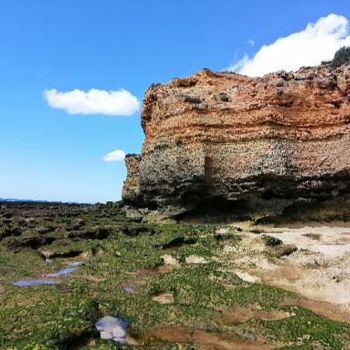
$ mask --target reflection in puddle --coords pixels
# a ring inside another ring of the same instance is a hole
[[[56,281],[44,280],[21,280],[14,283],[13,284],[18,287],[26,287],[44,285],[56,285],[60,283],[61,282]]]
[[[100,334],[101,339],[112,340],[123,344],[127,342],[126,335],[127,322],[123,319],[117,318],[111,316],[107,316],[102,318],[96,322],[96,327]]]

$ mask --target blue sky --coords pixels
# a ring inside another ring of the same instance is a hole
[[[59,93],[76,89],[87,91],[91,89],[112,90],[125,89],[141,101],[146,88],[153,82],[165,82],[175,77],[188,76],[205,67],[215,70],[222,70],[235,64],[245,56],[245,61],[233,69],[248,69],[247,60],[253,60],[262,45],[272,44],[279,38],[304,30],[308,23],[313,23],[332,13],[350,18],[350,2],[342,0],[309,0],[279,1],[187,0],[168,1],[154,0],[135,1],[99,0],[1,0],[0,5],[0,197],[8,197],[87,202],[118,200],[126,173],[123,162],[105,162],[102,157],[117,149],[130,153],[139,153],[143,139],[139,111],[130,116],[110,115],[98,112],[92,115],[70,114],[63,108],[53,107],[42,97],[45,90],[56,89]],[[347,32],[339,41],[346,42],[350,38]],[[326,54],[322,51],[319,55],[330,55],[333,45]],[[264,65],[254,61],[255,67]]]

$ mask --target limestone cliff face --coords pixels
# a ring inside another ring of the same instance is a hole
[[[230,73],[214,73],[208,70],[204,70],[187,79],[177,79],[165,85],[154,86],[146,92],[142,116],[142,127],[146,135],[141,156],[127,158],[129,173],[124,185],[123,198],[126,203],[135,206],[148,206],[171,212],[175,214],[195,209],[201,205],[240,204],[236,207],[258,213],[281,212],[288,207],[302,201],[320,201],[350,194],[350,66],[345,65],[335,69],[326,64],[312,68],[303,68],[293,73],[273,73],[257,79]]]

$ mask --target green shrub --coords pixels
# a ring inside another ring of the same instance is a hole
[[[350,64],[350,47],[342,47],[336,52],[334,57],[331,63],[332,68],[336,68],[342,65],[346,64]]]
[[[262,239],[266,246],[273,247],[280,245],[284,242],[283,241],[277,238],[270,236],[264,235],[262,238]]]

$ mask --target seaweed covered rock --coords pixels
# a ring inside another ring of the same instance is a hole
[[[336,212],[340,215],[339,206],[344,210],[341,215],[348,217],[348,197],[350,190],[350,66],[345,64],[335,67],[330,62],[319,66],[302,68],[295,72],[281,72],[269,74],[258,79],[233,73],[215,73],[205,69],[187,79],[176,79],[164,85],[157,85],[147,90],[144,100],[142,115],[142,125],[145,137],[141,155],[127,157],[128,176],[124,184],[123,197],[125,204],[137,207],[144,206],[162,211],[174,216],[190,212],[213,211],[234,213],[238,215],[249,215],[257,217],[273,216],[293,211],[300,205],[310,208],[321,203],[324,213],[331,216]]]

